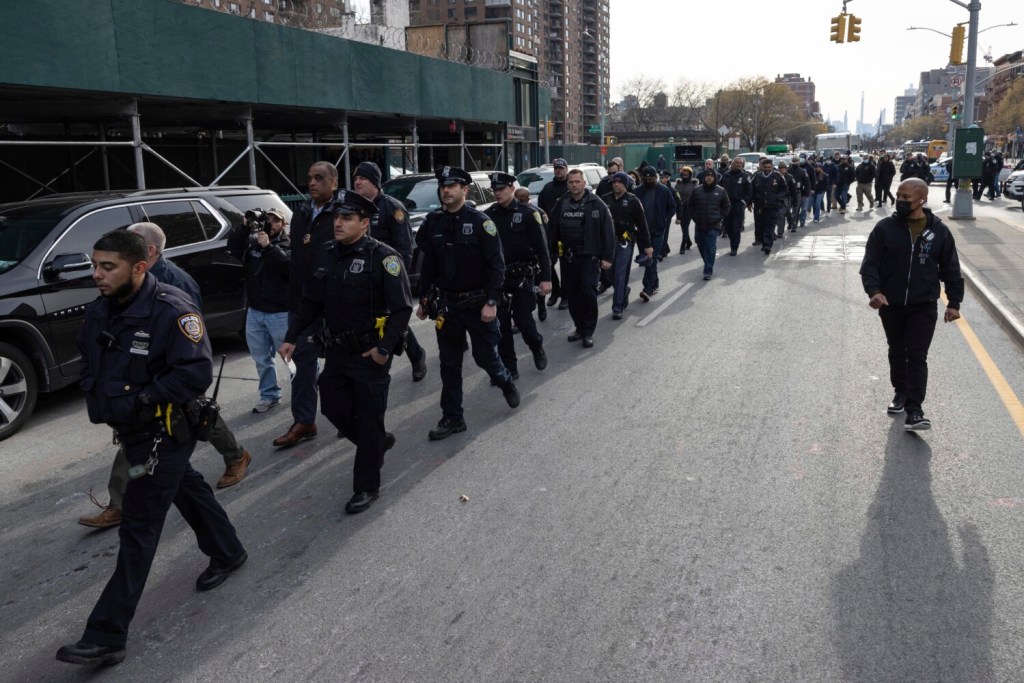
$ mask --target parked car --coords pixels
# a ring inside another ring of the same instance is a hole
[[[428,213],[441,207],[438,191],[438,182],[436,176],[431,173],[406,174],[386,182],[381,186],[381,190],[404,204],[409,215],[410,225],[415,235]],[[471,171],[470,175],[473,182],[469,185],[467,201],[474,205],[480,210],[486,209],[496,201],[490,186],[489,173],[481,171]],[[421,261],[419,251],[414,242],[413,263],[409,273],[410,283],[415,293],[418,284]]]
[[[106,232],[146,220],[159,224],[167,236],[165,255],[192,275],[200,285],[207,331],[212,336],[242,332],[246,308],[241,264],[226,253],[226,237],[232,226],[243,223],[245,210],[275,208],[292,215],[276,193],[253,186],[224,187],[61,194],[39,199],[0,205],[0,441],[12,435],[30,419],[39,392],[51,392],[78,381],[79,356],[75,341],[87,305],[99,295],[92,280],[91,252],[93,243]]]
[[[1005,195],[1006,189],[1010,181],[1011,176],[1016,173],[1024,170],[1024,159],[1021,159],[1015,166],[1009,162],[1005,162],[999,177],[999,181]]]
[[[1009,175],[1003,186],[1003,193],[1005,197],[1012,199],[1018,200],[1022,202],[1022,209],[1024,209],[1024,161],[1021,161]]]
[[[534,202],[541,190],[554,176],[554,170],[552,165],[546,164],[541,166],[525,170],[518,175],[517,179],[520,186],[528,189]],[[607,174],[607,170],[598,163],[588,162],[569,166],[569,170],[576,169],[582,170],[588,186],[592,190],[596,190],[601,181]]]
[[[940,159],[940,161],[931,164],[929,168],[931,173],[932,179],[929,184],[933,182],[943,184],[947,181],[949,175],[945,165],[945,162]]]

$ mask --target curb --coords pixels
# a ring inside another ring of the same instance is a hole
[[[998,324],[1018,346],[1024,349],[1024,327],[1006,307],[1000,303],[992,293],[980,280],[971,269],[961,262],[960,269],[965,281],[973,291],[982,305],[996,320]]]

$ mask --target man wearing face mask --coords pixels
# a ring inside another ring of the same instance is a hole
[[[690,238],[690,232],[689,228],[692,218],[689,213],[689,198],[697,184],[693,179],[693,169],[687,165],[680,169],[680,175],[675,185],[675,190],[679,198],[680,210],[677,217],[677,221],[680,225],[683,233],[680,252],[685,253],[693,244]]]
[[[763,253],[767,256],[771,251],[775,234],[775,226],[780,208],[780,197],[784,197],[788,192],[788,187],[781,174],[774,170],[770,159],[762,157],[759,162],[759,170],[751,180],[752,190],[752,202],[747,209],[753,212],[755,221],[755,235],[754,246],[760,245]]]
[[[724,221],[731,209],[732,203],[726,190],[717,184],[717,177],[713,174],[706,174],[700,187],[695,189],[690,195],[688,201],[688,212],[694,221],[697,246],[704,263],[703,278],[706,281],[711,279],[716,255],[718,235]]]
[[[937,303],[940,293],[940,281],[944,283],[948,304],[943,318],[946,323],[960,319],[959,308],[964,295],[964,281],[961,275],[954,238],[945,224],[926,207],[928,185],[917,177],[902,182],[897,189],[895,214],[880,221],[870,233],[860,271],[863,285],[871,307],[878,310],[887,339],[891,381],[895,393],[887,412],[894,415],[906,412],[905,429],[917,431],[930,429],[930,422],[924,417],[922,406],[925,397],[928,374],[927,356],[938,317]]]
[[[749,176],[744,169],[744,160],[738,157],[732,160],[732,166],[729,171],[724,174],[719,181],[730,197],[731,206],[728,218],[728,233],[730,244],[730,255],[736,257],[744,222],[745,210],[750,203],[752,195],[752,188]]]
[[[633,192],[643,205],[648,224],[655,256],[660,254],[670,224],[676,212],[676,202],[673,191],[658,182],[656,170],[650,165],[641,170],[642,184]],[[643,280],[643,288],[640,294],[641,301],[648,302],[657,293],[660,284],[657,268],[658,259],[654,258],[646,268]]]

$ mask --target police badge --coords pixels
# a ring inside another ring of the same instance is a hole
[[[354,259],[350,265],[349,272],[356,274],[361,273],[363,270],[364,260],[360,259]]]
[[[204,332],[202,320],[200,316],[194,313],[190,313],[181,316],[178,320],[179,328],[183,335],[194,343],[198,343],[202,340]]]
[[[462,235],[473,235],[473,223],[467,223],[462,225]]]
[[[513,223],[521,223],[522,221],[522,215],[521,213],[517,213],[513,215],[512,220]]]

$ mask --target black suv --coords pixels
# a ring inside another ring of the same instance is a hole
[[[276,193],[253,186],[218,187],[64,194],[28,201],[0,205],[0,441],[12,435],[30,419],[38,393],[57,390],[77,381],[79,354],[74,343],[86,306],[97,297],[90,260],[93,243],[106,232],[146,220],[158,224],[168,236],[164,254],[196,279],[203,295],[203,312],[210,336],[243,331],[246,309],[241,264],[226,253],[226,237],[232,227],[243,223],[245,210],[277,208],[290,217],[291,213]]]

